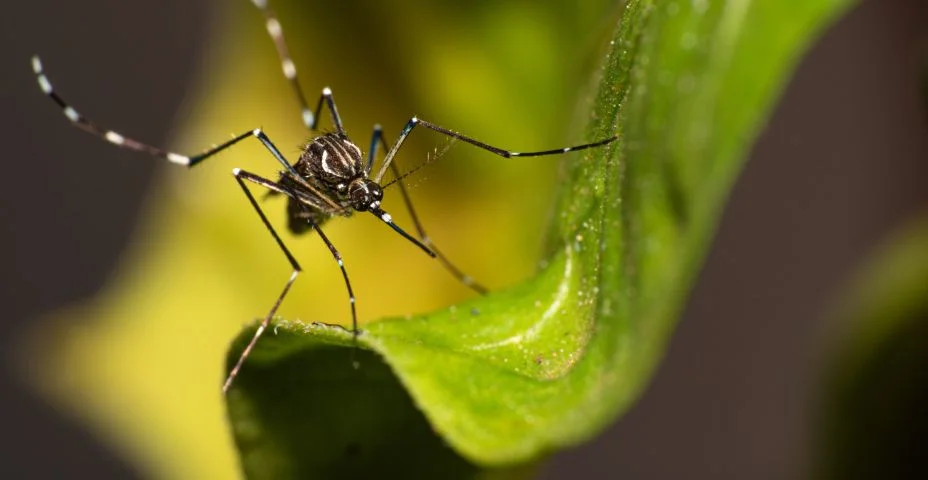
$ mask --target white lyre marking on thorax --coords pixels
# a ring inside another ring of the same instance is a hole
[[[323,149],[321,157],[321,165],[324,172],[331,175],[337,175],[337,173],[332,170],[328,162],[329,153],[327,150]]]
[[[347,139],[343,139],[343,144],[347,147],[351,148],[352,149],[356,152],[356,155],[359,159],[362,155],[362,153],[359,147],[349,140],[349,139],[345,138]]]

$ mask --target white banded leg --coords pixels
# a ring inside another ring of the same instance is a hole
[[[483,296],[488,293],[488,289],[475,281],[452,263],[437,247],[427,234],[413,206],[399,170],[394,161],[390,166],[398,184],[403,201],[423,244],[429,248],[447,271],[461,283]],[[384,140],[381,125],[375,125],[369,152],[367,171],[371,170],[376,154],[378,144],[382,144],[386,152],[390,150],[389,144]]]
[[[213,147],[197,155],[189,156],[167,151],[138,141],[111,130],[102,127],[79,113],[56,92],[45,73],[40,58],[35,55],[32,60],[33,68],[36,74],[38,83],[43,92],[59,105],[67,118],[74,124],[80,128],[113,144],[130,150],[142,152],[167,160],[173,163],[191,167],[206,159],[215,155],[245,139],[251,137],[257,138],[285,170],[304,187],[328,203],[329,207],[337,209],[340,207],[308,183],[296,172],[277,147],[261,129],[256,129],[244,132],[219,145]]]
[[[386,224],[403,237],[418,247],[431,257],[436,258],[436,253],[422,242],[409,234],[404,230],[393,222],[392,217],[390,214],[378,207],[371,207],[368,211],[372,213],[372,214]]]
[[[540,156],[562,154],[605,145],[617,139],[616,135],[603,140],[580,145],[548,150],[529,152],[516,152],[495,147],[457,132],[442,127],[414,116],[406,124],[397,140],[396,144],[389,150],[382,166],[373,180],[379,183],[393,159],[407,137],[416,126],[420,125],[427,128],[455,139],[460,140],[505,158]]]
[[[254,183],[276,192],[298,199],[302,198],[284,186],[278,183],[236,168],[232,173],[264,225],[288,260],[293,270],[284,287],[269,312],[262,320],[252,338],[243,350],[238,360],[229,373],[222,387],[223,393],[226,393],[238,375],[244,363],[276,313],[302,268],[280,237],[266,216],[248,187],[245,181]],[[320,236],[335,259],[342,273],[348,294],[351,311],[353,333],[356,339],[359,332],[357,324],[356,305],[355,298],[345,266],[340,254],[318,226],[307,217],[307,219]],[[327,211],[323,205],[314,205],[305,208],[318,208],[329,214],[334,214],[334,211]]]
[[[306,98],[298,81],[297,70],[284,37],[282,26],[274,13],[268,6],[267,0],[252,0],[253,4],[259,9],[265,18],[265,27],[275,46],[281,64],[281,68],[284,76],[290,83],[299,104],[304,125],[311,130],[315,130],[319,111],[318,106],[315,113],[310,110]],[[335,122],[340,125],[340,121]]]
[[[275,46],[280,61],[282,73],[291,85],[300,107],[303,123],[309,130],[317,130],[318,122],[323,104],[327,104],[331,113],[336,130],[340,133],[345,134],[342,122],[332,98],[332,90],[328,87],[324,88],[314,110],[310,110],[304,93],[298,79],[297,69],[293,61],[283,33],[282,27],[274,12],[268,6],[267,0],[252,0],[253,4],[261,11],[265,19],[265,27]]]
[[[325,87],[322,91],[315,110],[315,121],[308,127],[312,130],[315,130],[317,126],[318,120],[323,104],[327,105],[331,113],[334,126],[339,133],[345,135],[341,119],[336,107],[331,89],[329,87]]]
[[[192,165],[192,160],[189,156],[167,151],[145,144],[124,136],[114,131],[101,127],[89,119],[80,114],[77,110],[68,104],[54,89],[44,72],[42,62],[38,56],[32,56],[32,66],[41,90],[59,105],[66,117],[76,126],[97,136],[115,145],[131,150],[143,152],[176,164],[188,166]]]

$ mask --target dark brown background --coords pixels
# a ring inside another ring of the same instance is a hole
[[[818,41],[801,66],[760,139],[728,205],[718,236],[665,361],[645,396],[626,417],[593,443],[556,457],[545,478],[791,478],[805,473],[809,459],[811,406],[822,360],[838,329],[822,316],[852,270],[889,230],[928,205],[928,118],[918,86],[919,61],[928,60],[928,3],[920,0],[866,0]],[[118,119],[120,127],[158,143],[166,137],[203,41],[210,33],[209,8],[220,0],[140,2],[43,0],[6,5],[0,23],[0,128],[4,155],[0,208],[2,237],[0,348],[4,353],[0,378],[0,478],[45,477],[137,477],[141,474],[108,452],[88,434],[45,405],[18,382],[8,360],[18,332],[40,314],[95,293],[129,239],[145,189],[157,177],[155,163],[126,160],[124,153],[77,131],[62,135],[63,123],[37,91],[27,60],[32,53],[55,52],[55,80],[83,93],[99,118]],[[130,55],[147,61],[128,70],[121,58]],[[119,181],[103,190],[97,186],[100,177]]]

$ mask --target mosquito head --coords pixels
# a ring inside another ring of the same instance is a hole
[[[348,199],[352,207],[358,211],[365,211],[378,208],[383,197],[383,191],[380,185],[368,178],[360,177],[352,181],[347,188]]]

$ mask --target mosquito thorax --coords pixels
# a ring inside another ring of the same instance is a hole
[[[295,168],[301,174],[312,177],[333,188],[340,192],[352,181],[364,175],[364,167],[361,150],[345,134],[334,132],[322,135],[311,140],[305,147]]]
[[[360,177],[353,180],[348,184],[347,189],[348,199],[353,209],[360,211],[364,211],[379,208],[383,195],[382,187],[371,179],[364,177]]]

